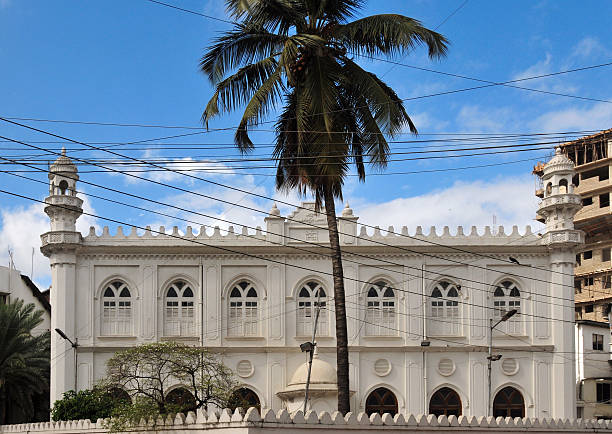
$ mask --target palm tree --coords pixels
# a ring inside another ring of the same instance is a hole
[[[235,144],[242,153],[249,153],[254,147],[248,133],[250,127],[259,124],[275,109],[282,105],[276,124],[276,140],[273,155],[277,162],[276,187],[281,190],[295,189],[302,193],[313,193],[317,212],[324,206],[328,224],[333,266],[337,348],[338,410],[345,415],[349,410],[348,346],[342,263],[334,200],[341,199],[344,179],[354,162],[360,181],[365,181],[365,162],[378,170],[387,165],[389,149],[385,136],[393,137],[407,126],[415,135],[417,130],[396,93],[377,76],[361,68],[352,56],[391,56],[405,53],[420,45],[426,45],[431,58],[445,56],[448,41],[441,35],[422,26],[419,21],[397,14],[376,15],[350,21],[364,4],[364,0],[225,0],[228,13],[238,21],[232,29],[216,39],[201,60],[200,67],[216,88],[201,117],[206,125],[211,118],[245,105],[244,113],[235,134]]]
[[[42,317],[43,311],[35,311],[34,303],[25,305],[22,300],[16,300],[8,304],[0,304],[0,424],[23,422],[29,421],[35,410],[33,399],[45,390],[48,385],[50,357],[50,338],[49,331],[37,336],[32,336],[32,330],[43,321]]]

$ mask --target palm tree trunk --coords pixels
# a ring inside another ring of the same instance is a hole
[[[338,411],[345,415],[350,411],[349,372],[349,363],[348,340],[343,272],[341,253],[337,224],[333,194],[330,186],[324,187],[324,198],[330,242],[332,253],[331,257],[333,269],[334,291],[335,317],[337,349],[337,372],[338,394]]]

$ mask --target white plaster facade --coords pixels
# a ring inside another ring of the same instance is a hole
[[[49,303],[35,284],[26,276],[21,274],[18,269],[0,266],[0,303],[6,303],[18,299],[24,300],[24,304],[34,304],[36,309],[43,311],[42,322],[38,326],[34,328],[33,332],[36,336],[50,330],[51,320],[51,311]]]
[[[571,180],[573,163],[558,154],[546,167],[543,180],[554,185],[538,210],[549,220],[544,234],[502,229],[464,232],[461,227],[452,235],[448,227],[425,235],[419,226],[411,235],[404,226],[400,232],[358,229],[357,218],[347,205],[338,221],[343,252],[350,358],[351,410],[364,411],[369,394],[381,386],[395,395],[398,413],[429,413],[430,400],[451,389],[459,396],[458,413],[465,415],[487,414],[487,360],[489,321],[513,307],[521,312],[493,332],[494,353],[504,356],[492,366],[492,398],[505,387],[513,387],[523,396],[525,417],[575,417],[575,366],[570,356],[574,352],[573,285],[574,247],[583,241],[583,233],[573,230],[572,217],[581,204],[572,189],[558,190],[560,180]],[[307,360],[298,345],[311,339],[304,302],[302,288],[324,288],[324,307],[317,341],[320,361],[335,365],[335,350],[331,266],[325,217],[314,212],[311,202],[283,218],[275,206],[265,220],[265,230],[199,231],[196,235],[189,226],[182,236],[175,226],[170,236],[164,228],[110,232],[107,227],[98,235],[93,228],[85,237],[75,231],[75,222],[81,212],[82,201],[75,195],[76,167],[63,155],[51,168],[46,211],[51,219],[51,231],[42,235],[42,252],[51,259],[53,326],[78,339],[76,387],[88,388],[105,375],[105,363],[116,350],[141,343],[175,339],[224,352],[226,365],[236,370],[244,385],[257,394],[262,408],[282,409],[299,403],[282,400],[294,374]],[[57,335],[52,338],[51,402],[75,386],[73,349]],[[335,398],[313,396],[312,409],[334,410]],[[167,297],[174,283],[174,291],[177,297]],[[184,295],[188,286],[193,296]]]
[[[599,322],[587,320],[577,320],[576,325],[576,371],[577,393],[577,416],[587,419],[612,419],[612,369],[610,353],[610,324],[605,322]]]

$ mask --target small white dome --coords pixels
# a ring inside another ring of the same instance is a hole
[[[342,212],[342,217],[353,217],[353,211],[350,207],[348,202],[347,200],[345,207]]]
[[[76,173],[77,171],[76,165],[71,161],[71,159],[66,156],[66,151],[65,147],[63,147],[60,155],[50,167],[49,172],[54,173],[67,172]]]
[[[329,363],[320,359],[316,353],[313,357],[310,384],[312,389],[314,385],[323,386],[328,386],[333,388],[337,388],[337,376],[335,368]],[[296,386],[305,386],[307,380],[308,368],[308,362],[307,362],[298,367],[289,383],[289,387]]]
[[[280,217],[280,211],[277,206],[275,202],[269,213],[270,216],[279,217]]]
[[[574,163],[564,154],[562,153],[560,148],[558,146],[555,150],[555,154],[551,160],[545,165],[543,170],[544,176],[549,175],[553,173],[573,171],[574,167]]]

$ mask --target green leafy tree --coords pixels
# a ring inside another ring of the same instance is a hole
[[[0,424],[28,422],[33,420],[32,416],[36,412],[34,400],[48,389],[49,379],[50,349],[50,334],[46,332],[36,336],[32,336],[32,330],[42,322],[43,311],[36,311],[34,304],[24,305],[23,301],[18,299],[6,304],[0,304]]]
[[[99,418],[106,418],[111,417],[114,408],[121,403],[125,402],[129,402],[129,398],[114,395],[112,392],[102,387],[95,387],[92,389],[81,390],[77,392],[72,390],[64,393],[62,399],[55,402],[51,413],[53,421],[62,421],[88,419],[95,422]]]
[[[397,14],[382,14],[352,20],[365,0],[226,0],[226,7],[230,15],[238,21],[233,30],[222,35],[209,47],[199,65],[216,89],[202,116],[205,123],[219,114],[232,111],[240,106],[245,106],[234,140],[239,150],[245,154],[255,148],[249,136],[249,128],[260,123],[276,109],[281,107],[276,124],[276,141],[273,156],[277,162],[276,185],[279,190],[295,190],[314,195],[317,210],[324,206],[327,219],[332,256],[337,347],[338,410],[345,414],[349,411],[348,346],[342,263],[334,201],[342,198],[342,189],[345,178],[353,163],[361,182],[366,178],[365,164],[379,170],[386,167],[390,150],[385,136],[393,137],[407,127],[415,134],[417,130],[396,93],[378,77],[360,67],[353,56],[392,56],[405,54],[419,45],[427,46],[430,58],[445,56],[448,41],[440,34],[426,28],[417,20]]]
[[[202,407],[207,408],[208,404],[222,405],[226,403],[236,385],[233,372],[223,364],[220,355],[213,353],[202,347],[194,347],[170,341],[136,346],[116,353],[107,363],[107,377],[104,387],[121,389],[143,401],[145,408],[154,402],[159,414],[166,414],[170,412],[184,411]],[[181,383],[182,396],[175,393],[172,386]],[[189,392],[191,399],[185,399],[185,392]]]

